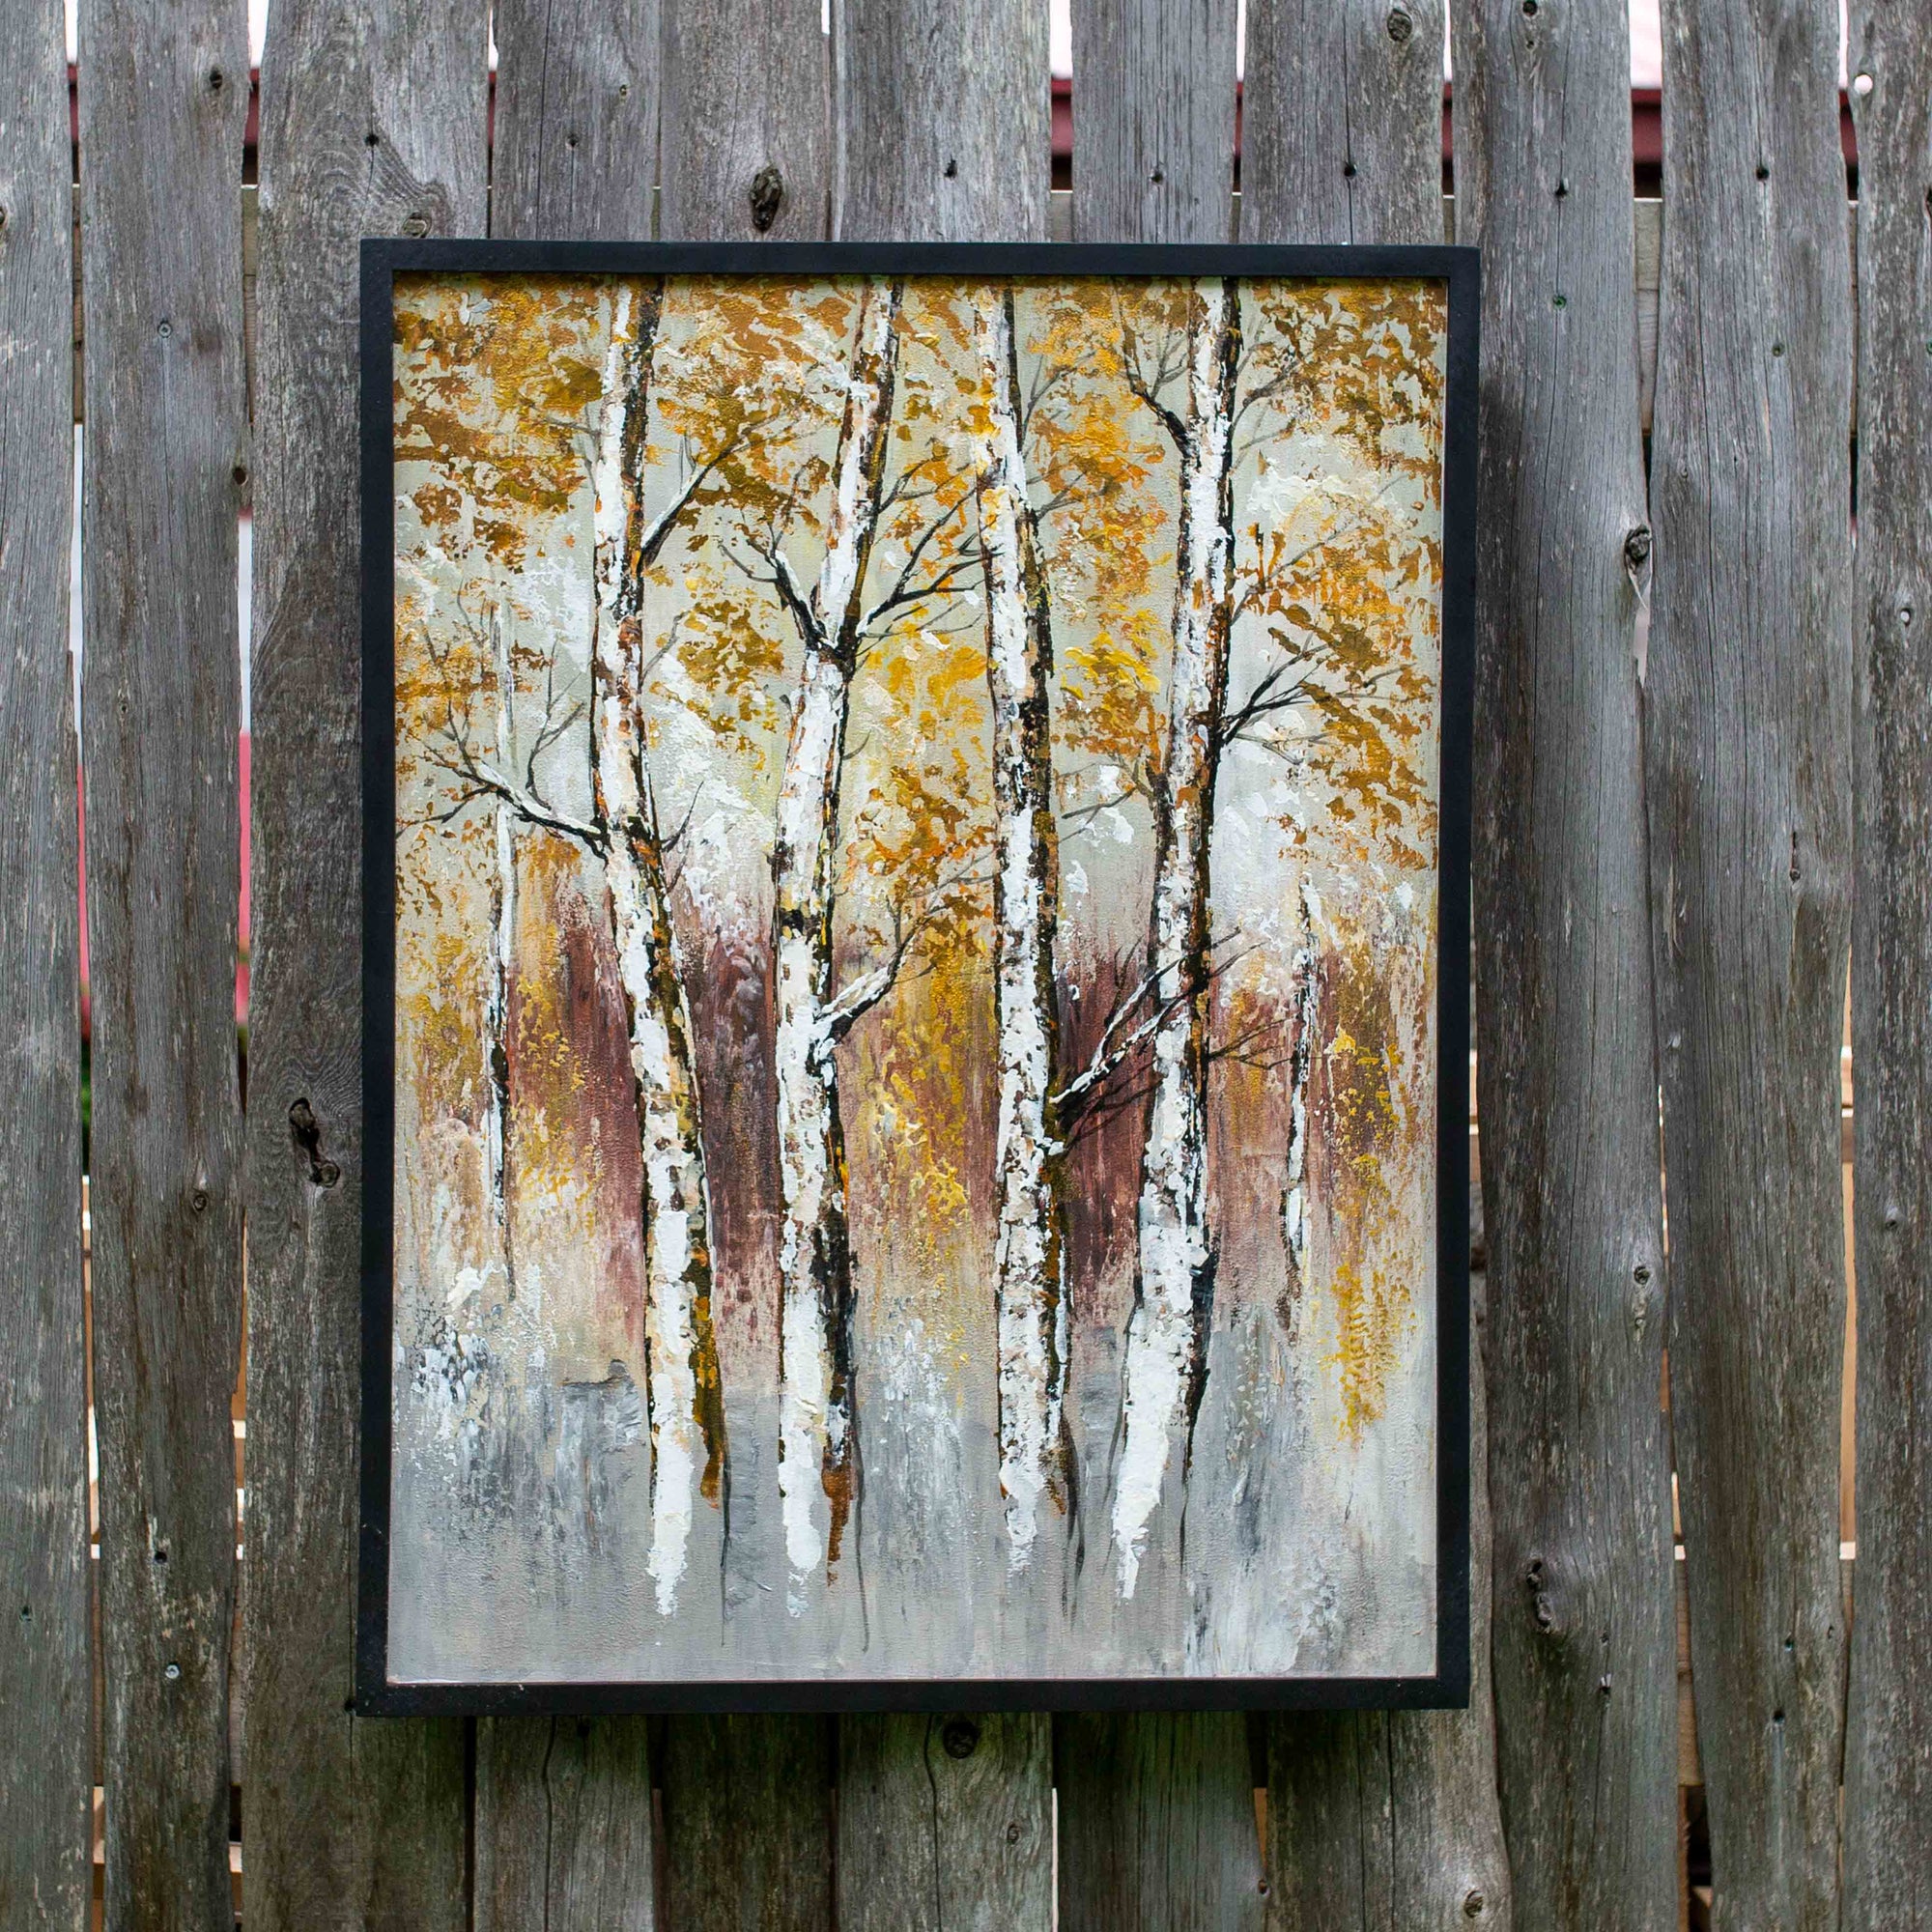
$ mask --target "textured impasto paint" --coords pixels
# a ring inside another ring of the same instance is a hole
[[[409,1682],[1431,1674],[1435,1665],[1435,952],[1445,295],[1439,283],[644,279],[492,275],[404,278],[396,337],[397,1135],[389,1670]]]

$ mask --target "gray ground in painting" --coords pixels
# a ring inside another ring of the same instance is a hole
[[[1386,1427],[1348,1454],[1311,1440],[1292,1351],[1272,1311],[1240,1306],[1216,1322],[1183,1513],[1179,1470],[1173,1468],[1132,1602],[1120,1601],[1106,1518],[1119,1400],[1118,1337],[1102,1328],[1076,1336],[1073,1404],[1082,1494],[1071,1517],[1050,1517],[1028,1571],[1010,1574],[1000,1516],[994,1414],[933,1410],[928,1372],[903,1323],[861,1324],[859,1364],[865,1487],[855,1555],[850,1536],[833,1583],[810,1585],[801,1614],[790,1613],[778,1504],[776,1399],[730,1399],[729,1538],[723,1511],[701,1506],[675,1617],[659,1616],[643,1565],[649,1539],[649,1449],[639,1389],[626,1372],[535,1395],[487,1387],[483,1429],[443,1428],[440,1386],[406,1341],[398,1355],[398,1474],[392,1525],[390,1674],[401,1681],[622,1681],[1054,1676],[1428,1675],[1435,1667],[1434,1513],[1412,1506],[1429,1464],[1431,1404],[1418,1399],[1412,1440]],[[548,1455],[504,1462],[491,1445],[547,1442]],[[1435,1371],[1426,1347],[1407,1370],[1426,1387]]]

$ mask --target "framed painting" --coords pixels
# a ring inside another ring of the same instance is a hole
[[[364,243],[365,1321],[359,1700],[370,1711],[1453,1705],[1467,1685],[1467,848],[1477,270],[1472,250],[381,242]]]

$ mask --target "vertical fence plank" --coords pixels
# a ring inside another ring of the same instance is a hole
[[[1167,1932],[1260,1932],[1265,1903],[1246,1718],[1238,1714],[1084,1716],[1058,1719],[1055,1741],[1060,1828],[1059,1926],[1065,1932],[1117,1932],[1120,1927],[1161,1927]]]
[[[970,1932],[1042,1932],[1052,1921],[1051,1726],[1043,1715],[901,1715],[841,1719],[838,1776],[838,1924],[841,1932],[910,1932],[910,1928],[970,1928]]]
[[[499,0],[490,15],[497,58],[491,179],[490,233],[512,238],[644,240],[650,238],[660,116],[660,25],[658,0],[637,0],[616,9],[590,0]]]
[[[648,239],[659,126],[658,10],[653,0],[615,10],[578,0],[499,0],[491,16],[497,56],[490,219],[493,237],[543,239]],[[650,1932],[654,1915],[651,1769],[645,1718],[479,1719],[473,1805],[474,1931]]]
[[[106,1925],[213,1928],[230,1922],[228,1685],[235,1578],[235,1497],[230,1403],[241,1349],[242,1197],[233,979],[239,905],[237,554],[246,448],[238,179],[247,90],[246,19],[241,0],[176,6],[145,0],[89,0],[80,13],[79,99],[85,262],[84,720],[92,983],[93,1326],[101,1528],[100,1589],[105,1699]]]
[[[90,1890],[88,1537],[81,1250],[75,757],[68,636],[71,463],[71,193],[60,12],[43,5],[0,12],[0,742],[8,749],[0,781],[0,1174],[8,1178],[0,1216],[0,1382],[10,1394],[0,1424],[0,1622],[10,1634],[0,1677],[0,1923],[75,1931],[85,1923]]]
[[[1230,1713],[1061,1718],[1056,1724],[1060,1829],[1059,1922],[1068,1932],[1140,1924],[1259,1927],[1264,1903],[1247,1722]],[[1179,13],[1144,0],[1096,0],[1073,11],[1073,63],[1080,102],[1075,133],[1073,232],[1080,242],[1218,242],[1230,239],[1235,104],[1235,0],[1197,0]]]
[[[1925,857],[1932,835],[1932,14],[1862,2],[1854,7],[1848,53],[1853,76],[1870,76],[1869,94],[1852,93],[1860,153],[1859,561],[1858,879],[1853,954],[1853,1028],[1857,1057],[1858,1549],[1845,1767],[1844,1924],[1847,1932],[1925,1932],[1932,1924],[1932,1171],[1924,1152],[1932,1135],[1932,900]]]
[[[1845,177],[1838,131],[1835,6],[1823,0],[1667,0],[1663,9],[1664,229],[1652,476],[1657,553],[1648,680],[1648,806],[1671,1263],[1669,1365],[1699,1734],[1719,1922],[1809,1932],[1837,1922],[1837,1832],[1844,1657],[1835,1478],[1844,1317],[1838,1065],[1851,893],[1850,393],[1852,352]]]
[[[969,9],[952,0],[838,0],[835,8],[833,106],[837,161],[833,233],[844,241],[1045,241],[1051,167],[1047,0],[983,0]]]
[[[819,241],[829,234],[831,145],[828,106],[829,66],[819,0],[663,0],[663,123],[660,226],[665,239]]]
[[[681,1932],[826,1932],[832,1918],[831,1810],[832,1732],[822,1719],[735,1716],[669,1721],[664,1771],[668,1923]]]
[[[464,1730],[460,1722],[365,1720],[348,1715],[353,1684],[360,1310],[360,730],[356,389],[358,238],[363,234],[481,234],[485,216],[486,13],[481,1],[276,0],[263,64],[257,368],[250,1136],[250,1401],[244,1642],[248,1762],[246,1891],[250,1932],[363,1927],[460,1927],[465,1921]]]
[[[1490,1263],[1490,1492],[1493,1517],[1492,1655],[1501,1802],[1519,1921],[1542,1927],[1666,1927],[1675,1918],[1674,1637],[1667,1447],[1660,1401],[1663,1280],[1636,643],[1649,543],[1634,355],[1628,28],[1620,11],[1558,0],[1529,13],[1517,0],[1469,0],[1456,14],[1457,237],[1485,248],[1474,837],[1483,1173]]]
[[[816,0],[662,0],[663,48],[660,232],[672,241],[824,240],[829,231],[831,152],[827,43]],[[679,1932],[826,1932],[832,1913],[831,1725],[821,1717],[673,1717],[666,1720],[663,1759],[667,1910]],[[776,1467],[736,1467],[734,1481],[776,1483]]]
[[[834,233],[848,241],[1045,241],[1050,169],[1048,23],[1045,0],[985,0],[970,11],[950,0],[841,0],[835,13],[833,108],[838,173],[835,184]],[[1050,1722],[1043,1714],[972,1718],[848,1716],[840,1719],[838,1921],[846,1932],[950,1926],[1045,1932],[1052,1916]]]
[[[1155,0],[1090,0],[1072,10],[1073,64],[1079,94],[1074,160],[1073,233],[1082,242],[1210,242],[1230,240],[1235,134],[1236,0],[1191,0],[1179,11]]]
[[[474,1932],[654,1932],[654,1909],[650,1761],[645,1719],[555,1718],[478,1719],[475,1770]]]
[[[1269,1732],[1269,1923],[1285,1927],[1508,1924],[1509,1889],[1496,1799],[1494,1730],[1488,1668],[1488,1525],[1480,1398],[1471,1403],[1471,1703],[1467,1713],[1275,1717]],[[1249,11],[1241,226],[1243,241],[1269,242],[1433,242],[1441,240],[1440,103],[1443,12],[1439,0],[1317,6],[1294,0],[1255,0]],[[1444,1296],[1466,1292],[1461,1272],[1441,1285]]]
[[[1246,42],[1247,82],[1243,123],[1241,240],[1311,243],[1437,242],[1441,242],[1441,57],[1445,14],[1441,0],[1249,0]]]

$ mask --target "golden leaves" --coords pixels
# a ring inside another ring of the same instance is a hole
[[[992,830],[987,801],[983,647],[980,635],[935,638],[907,623],[895,629],[856,698],[863,740],[852,753],[857,802],[846,848],[845,880],[861,933],[873,950],[888,950],[917,924],[916,955],[928,965],[980,945],[988,901],[987,857]]]
[[[1172,640],[1166,624],[1144,606],[1123,609],[1115,627],[1098,629],[1088,642],[1070,647],[1064,655],[1062,723],[1067,744],[1119,773],[1135,790],[1151,789],[1151,776],[1159,769],[1162,747],[1161,703],[1166,656]]]
[[[784,639],[768,603],[743,585],[701,580],[677,634],[676,655],[684,679],[668,695],[697,717],[722,744],[743,745],[760,762],[779,719],[774,692],[784,670]]]
[[[399,469],[422,466],[426,473],[409,497],[427,536],[447,548],[479,549],[507,573],[523,568],[535,524],[563,515],[584,479],[588,416],[601,392],[602,371],[596,353],[611,283],[576,276],[488,277],[408,276],[397,283],[394,329],[398,370],[394,444]]]
[[[1414,1316],[1406,1271],[1395,1263],[1387,1244],[1391,1230],[1399,1236],[1405,1221],[1392,1208],[1393,1185],[1416,1155],[1398,1099],[1403,1065],[1387,962],[1358,931],[1325,958],[1328,1036],[1321,1051],[1315,1087],[1315,1151],[1321,1195],[1335,1249],[1328,1272],[1335,1340],[1328,1360],[1338,1373],[1344,1435],[1354,1440],[1383,1413],[1388,1382],[1398,1364],[1400,1344]]]
[[[1435,833],[1435,786],[1429,759],[1438,620],[1442,351],[1447,300],[1438,283],[1257,283],[1249,293],[1258,316],[1246,382],[1275,435],[1263,448],[1255,497],[1283,505],[1271,523],[1252,522],[1240,560],[1242,610],[1258,620],[1296,680],[1299,717],[1256,735],[1298,761],[1302,798],[1283,824],[1300,841],[1317,826],[1345,833],[1356,858],[1420,868],[1430,864]]]
[[[1330,1359],[1338,1372],[1346,1435],[1353,1440],[1383,1414],[1387,1379],[1397,1364],[1397,1345],[1411,1317],[1410,1297],[1403,1283],[1378,1267],[1364,1268],[1353,1262],[1340,1262],[1333,1270],[1331,1289],[1337,1325],[1337,1345]]]

